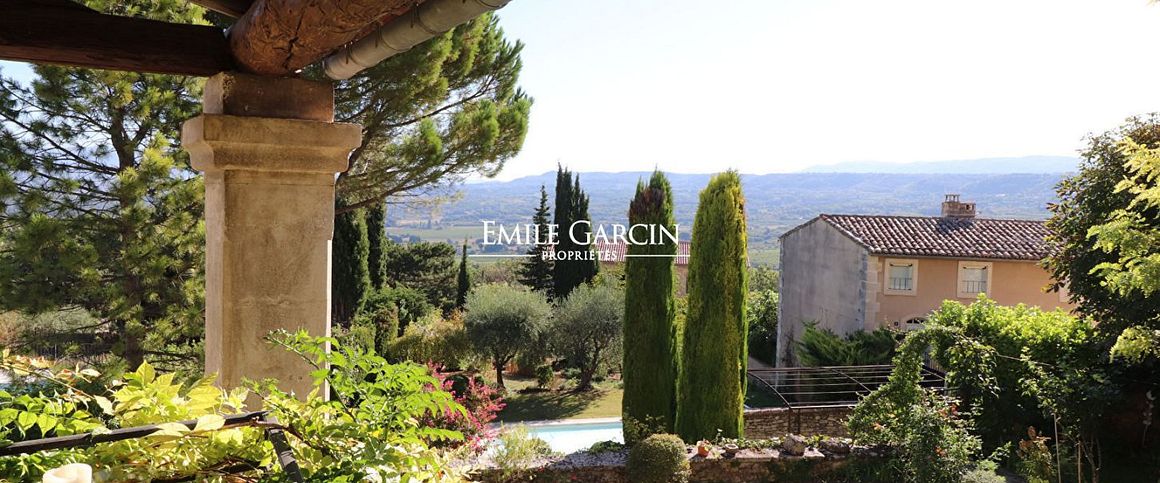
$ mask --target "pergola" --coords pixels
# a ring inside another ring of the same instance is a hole
[[[206,263],[206,371],[217,373],[221,387],[236,387],[245,379],[277,378],[285,389],[304,395],[311,389],[310,367],[292,354],[269,347],[262,338],[273,329],[305,329],[315,335],[330,335],[330,245],[333,228],[335,176],[348,168],[348,154],[360,144],[362,133],[359,125],[334,122],[334,85],[297,77],[302,68],[323,61],[329,77],[344,78],[486,12],[502,7],[509,0],[188,0],[236,20],[228,29],[201,25],[179,24],[104,14],[69,0],[5,0],[0,16],[0,59],[114,70],[209,77],[204,90],[203,113],[183,124],[182,144],[205,179]]]

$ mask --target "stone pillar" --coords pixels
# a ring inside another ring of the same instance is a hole
[[[206,81],[203,114],[184,123],[181,142],[191,157],[193,167],[204,173],[206,238],[206,297],[205,372],[217,374],[220,387],[237,388],[246,379],[277,378],[282,388],[304,397],[311,387],[310,367],[298,357],[262,340],[273,329],[305,329],[315,336],[330,335],[330,245],[332,240],[336,174],[347,169],[349,152],[360,144],[361,132],[359,125],[333,122],[333,87],[329,84],[289,78],[269,78],[225,72]]]

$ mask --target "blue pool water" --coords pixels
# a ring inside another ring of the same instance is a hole
[[[526,425],[530,435],[542,439],[548,443],[555,452],[570,453],[586,449],[596,442],[607,441],[623,442],[621,421],[616,420],[611,421],[542,423]]]

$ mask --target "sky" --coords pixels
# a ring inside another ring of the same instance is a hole
[[[514,0],[499,12],[507,36],[525,43],[520,84],[535,100],[524,150],[508,163],[497,178],[503,180],[552,171],[558,161],[577,171],[642,171],[657,168],[670,172],[703,173],[732,168],[755,174],[798,171],[816,165],[855,161],[910,162],[1036,155],[1075,155],[1087,134],[1112,129],[1129,116],[1160,110],[1160,66],[1153,51],[1160,42],[1160,5],[1144,0],[744,0],[708,2],[701,0]],[[25,66],[6,62],[0,64],[7,74],[28,75]]]
[[[732,167],[746,173],[790,172],[816,165],[850,161],[910,162],[1034,155],[1075,155],[1086,134],[1114,128],[1131,115],[1160,110],[1160,62],[1155,62],[1155,47],[1160,44],[1160,5],[1141,0],[736,0],[713,2],[686,0],[592,0],[581,2],[514,0],[499,13],[507,36],[525,42],[521,85],[536,100],[523,153],[508,162],[499,180],[547,172],[559,161],[578,171],[632,171],[659,168],[672,172],[705,173]]]

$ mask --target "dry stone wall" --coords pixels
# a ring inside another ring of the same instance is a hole
[[[838,436],[847,437],[846,422],[852,412],[852,407],[818,407],[814,408],[798,408],[794,409],[782,408],[752,409],[745,411],[745,437],[749,439],[760,439],[778,437],[788,434]]]
[[[694,448],[689,447],[689,457],[691,473],[689,482],[720,483],[764,482],[795,482],[858,483],[862,473],[859,469],[881,464],[882,454],[864,447],[847,448],[842,454],[809,448],[801,456],[792,456],[778,449],[742,450],[732,457],[716,454],[708,458],[696,457]],[[512,481],[599,483],[628,483],[626,466],[627,450],[596,455],[585,453],[576,453],[529,469],[518,475],[506,474],[497,469],[487,469],[476,472],[472,480],[493,483]]]

